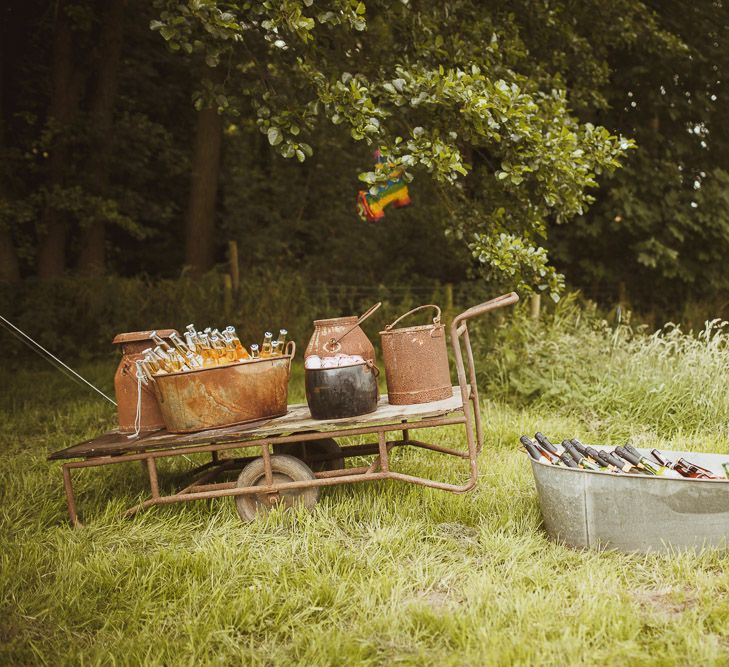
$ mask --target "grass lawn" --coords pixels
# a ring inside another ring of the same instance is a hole
[[[29,371],[4,375],[0,409],[0,664],[357,664],[548,665],[597,664],[729,664],[729,554],[627,556],[609,552],[578,552],[549,542],[543,531],[530,468],[517,443],[518,435],[536,431],[602,442],[630,429],[631,424],[586,421],[542,407],[520,409],[485,401],[486,442],[480,460],[481,479],[475,492],[460,495],[391,482],[324,489],[315,513],[277,511],[247,526],[240,522],[231,499],[153,508],[128,521],[118,515],[144,496],[146,479],[138,463],[77,472],[75,476],[79,507],[88,525],[75,531],[68,526],[59,464],[45,461],[49,453],[101,432],[113,424],[113,410],[51,369]],[[396,450],[393,467],[456,481],[466,477],[463,463],[431,452]],[[674,447],[729,452],[726,437],[717,443],[715,429],[678,434]],[[160,464],[161,487],[173,487],[194,462],[181,459],[176,468]],[[84,367],[85,373],[108,389],[113,370],[108,364]],[[453,427],[429,432],[430,440],[446,444],[463,441],[460,430]],[[292,399],[301,399],[300,381],[292,381]]]

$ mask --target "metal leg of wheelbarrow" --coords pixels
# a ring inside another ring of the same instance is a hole
[[[77,513],[71,474],[71,466],[68,464],[64,464],[62,468],[64,484],[64,488],[69,516],[70,521],[73,527],[82,527],[83,524],[79,521]]]

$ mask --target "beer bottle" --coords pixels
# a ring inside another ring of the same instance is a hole
[[[174,360],[171,357],[162,347],[158,345],[153,350],[153,351],[161,366],[166,372],[171,373],[177,372],[179,369],[179,364]]]
[[[213,350],[215,359],[217,365],[224,365],[228,363],[226,346],[225,345],[220,337],[213,332],[209,337],[210,345]]]
[[[706,473],[689,463],[683,459],[679,459],[674,465],[673,469],[683,477],[695,479],[709,479],[714,478],[714,476]]]
[[[675,469],[683,475],[686,470],[688,476],[693,478],[712,479],[721,479],[721,477],[717,475],[712,471],[702,467],[694,463],[688,461],[684,458],[679,458],[675,465]]]
[[[531,442],[541,454],[547,458],[552,465],[562,465],[562,463],[557,455],[547,449],[543,447],[537,442]],[[522,437],[527,437],[526,435]]]
[[[566,451],[574,460],[578,467],[588,470],[598,470],[601,468],[597,464],[593,463],[580,453],[569,440],[563,440],[562,445]]]
[[[271,355],[272,345],[272,340],[273,334],[269,331],[265,332],[263,341],[260,352],[261,357],[267,357]]]
[[[157,331],[152,331],[150,334],[150,338],[155,342],[157,346],[161,347],[165,352],[169,352],[173,350],[172,346],[166,341],[158,335]]]
[[[520,437],[520,442],[524,447],[531,458],[542,463],[551,464],[550,460],[536,447],[528,437],[525,435]]]
[[[280,355],[279,344],[278,340],[274,340],[271,344],[271,355],[269,356],[276,356]]]
[[[604,462],[615,467],[623,473],[630,473],[639,474],[643,472],[626,461],[606,451],[602,450],[598,452],[599,458]]]
[[[278,340],[278,354],[285,354],[285,348],[288,331],[282,328],[279,332]]]
[[[605,461],[599,456],[599,452],[592,447],[586,446],[577,439],[575,438],[570,440],[571,443],[579,453],[586,457],[587,459],[601,468],[605,468],[612,472],[621,472],[620,468]]]
[[[186,360],[186,364],[191,368],[195,367],[199,367],[202,365],[195,354],[191,350],[187,345],[179,336],[177,333],[171,333],[170,339],[181,357]]]
[[[674,471],[667,467],[653,462],[649,459],[641,454],[638,450],[631,445],[627,444],[624,447],[625,450],[639,460],[643,467],[650,468],[654,471],[653,474],[675,478],[679,478],[683,475],[675,471]]]
[[[148,348],[142,351],[143,356],[144,355],[143,359],[146,364],[151,371],[153,375],[159,374],[165,372],[155,354],[152,348]]]
[[[566,452],[565,452],[559,457],[565,466],[572,468],[578,468],[577,464],[571,456]]]
[[[197,341],[199,342],[200,352],[202,359],[202,365],[207,368],[217,366],[217,357],[210,344],[207,333],[197,333]]]
[[[226,330],[236,349],[237,353],[237,358],[240,360],[251,358],[248,352],[242,344],[233,326],[228,326]]]
[[[686,459],[682,458],[678,460],[706,474],[711,478],[718,478],[714,472],[699,465],[692,462],[688,462]]]
[[[547,449],[556,455],[561,456],[564,452],[564,448],[560,445],[551,443],[541,432],[537,432],[534,437],[543,449]]]
[[[187,346],[191,351],[199,356],[199,352],[197,348],[197,344],[196,344],[194,335],[188,331],[184,333],[185,341]]]
[[[253,358],[260,358],[259,348],[258,344],[253,343],[255,344],[251,344],[250,349],[250,357]]]
[[[233,341],[227,333],[224,330],[222,333],[222,341],[225,346],[226,350],[226,359],[228,363],[233,363],[238,361],[238,352],[235,345]]]
[[[652,449],[651,454],[656,460],[660,465],[670,468],[674,468],[674,463],[663,456],[663,455],[660,451],[656,449]]]

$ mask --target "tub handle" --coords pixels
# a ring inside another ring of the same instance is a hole
[[[382,304],[382,302],[377,302],[358,318],[355,324],[338,338],[333,337],[323,345],[324,349],[328,352],[338,352],[341,348],[340,341],[355,329],[375,312]]]
[[[422,305],[411,310],[407,312],[403,315],[398,318],[392,323],[385,326],[385,331],[389,331],[399,322],[408,316],[412,314],[421,310],[432,308],[436,310],[437,312],[436,316],[433,319],[433,324],[436,325],[440,324],[441,316],[441,310],[438,306],[433,304],[427,305]]]
[[[289,370],[290,370],[294,356],[295,356],[296,346],[295,342],[293,340],[289,340],[286,344],[284,350],[284,355],[290,355],[289,362]]]

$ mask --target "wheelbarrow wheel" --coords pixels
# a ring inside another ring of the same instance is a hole
[[[293,456],[305,462],[313,472],[321,472],[341,469],[345,467],[345,461],[342,455],[342,449],[333,438],[323,438],[318,440],[273,446],[273,454],[284,454]],[[315,460],[325,456],[327,460]]]
[[[293,489],[270,493],[240,495],[235,498],[238,514],[244,522],[251,522],[260,514],[266,514],[271,508],[282,504],[286,507],[291,507],[299,503],[310,510],[317,504],[319,495],[319,488],[312,487],[303,489]],[[289,455],[272,455],[271,460],[273,483],[278,484],[296,481],[315,480],[315,476],[309,467],[301,460]],[[240,488],[266,485],[264,463],[263,458],[257,458],[242,469],[237,481],[237,487]]]

